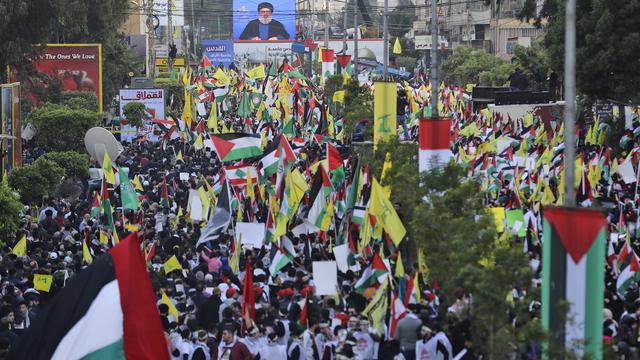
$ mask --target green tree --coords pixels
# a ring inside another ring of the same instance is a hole
[[[13,189],[9,187],[6,177],[0,183],[0,211],[3,215],[0,218],[0,241],[6,242],[14,237],[20,221],[20,212],[22,209],[22,205],[19,200],[19,196]]]
[[[25,203],[32,204],[40,203],[44,196],[54,195],[65,174],[65,170],[53,161],[45,158],[40,158],[30,165],[12,169],[8,175],[8,181],[10,186],[18,191],[21,201]]]
[[[547,76],[550,71],[549,59],[546,51],[539,40],[537,40],[529,47],[525,47],[518,45],[515,48],[512,63],[522,70],[528,79],[529,84],[539,87],[544,85]]]
[[[42,146],[46,151],[62,151],[73,150],[82,151],[84,147],[83,139],[86,131],[92,127],[97,126],[101,118],[101,114],[88,110],[83,110],[71,109],[63,105],[47,104],[40,108],[32,110],[27,117],[27,121],[33,124],[37,130],[36,139],[38,144]]]
[[[99,108],[98,107],[98,103],[96,95],[92,92],[72,91],[63,91],[61,94],[60,104],[68,107],[72,109],[81,110],[89,110],[97,112]]]
[[[473,296],[473,306],[468,311],[469,328],[475,348],[490,358],[499,358],[511,351],[517,340],[513,335],[509,314],[515,311],[507,296],[514,287],[527,287],[531,278],[525,255],[518,246],[511,247],[506,239],[499,242],[492,216],[486,212],[483,193],[477,179],[467,179],[465,170],[457,165],[452,164],[442,169],[422,174],[420,190],[415,194],[415,188],[411,188],[416,199],[422,199],[413,212],[411,228],[414,238],[419,240],[425,251],[427,264],[429,268],[429,280],[437,279],[441,288],[440,296],[442,301],[441,316],[446,317],[447,305],[455,302],[459,287]],[[466,319],[451,319],[453,323]],[[408,191],[401,188],[396,191]]]
[[[146,107],[143,103],[132,102],[125,105],[123,109],[124,118],[128,124],[136,127],[141,127],[143,123],[143,118]]]
[[[55,8],[52,1],[44,0],[0,0],[0,16],[3,20],[0,24],[0,68],[4,70],[7,64],[18,67],[30,62],[29,59],[34,53],[34,49],[33,44],[38,44],[44,41],[50,33],[51,28],[58,20],[56,15]],[[3,71],[2,79],[6,73]]]
[[[184,89],[177,79],[169,78],[156,78],[155,85],[157,88],[161,88],[165,90],[165,102],[167,107],[167,111],[172,113],[181,114],[184,102]]]
[[[352,79],[351,81],[344,86],[345,94],[345,102],[344,106],[345,112],[345,116],[344,127],[346,136],[348,137],[353,133],[358,122],[365,120],[369,120],[365,130],[365,140],[372,140],[373,134],[373,96],[369,90],[359,85],[357,80]]]
[[[621,0],[577,0],[576,7],[576,86],[578,91],[592,98],[613,99],[626,103],[630,101],[636,103],[640,102],[640,63],[634,54],[640,53],[640,31],[636,20],[640,14],[640,2]],[[541,27],[544,19],[547,21],[544,45],[548,50],[551,67],[562,74],[564,66],[564,44],[565,2],[558,0],[545,0],[539,14],[536,13],[536,0],[527,0],[519,17],[526,19],[534,18]]]
[[[49,36],[48,41],[56,43],[101,43],[103,48],[103,95],[105,104],[109,104],[112,99],[129,78],[128,73],[132,72],[137,73],[141,66],[141,62],[133,54],[127,46],[124,35],[120,33],[120,29],[127,19],[130,8],[130,1],[126,0],[61,0],[55,2],[55,13],[61,15]]]
[[[89,158],[86,154],[73,151],[65,151],[63,152],[50,152],[45,154],[41,158],[53,161],[65,171],[65,177],[84,181],[88,176]]]
[[[453,83],[462,85],[470,83],[487,86],[503,86],[508,85],[508,78],[515,69],[514,65],[507,62],[498,57],[481,50],[473,50],[463,46],[455,47],[453,54],[442,62],[440,69],[445,82]]]

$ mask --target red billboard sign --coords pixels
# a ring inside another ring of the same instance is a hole
[[[47,74],[60,80],[63,91],[90,91],[95,93],[98,101],[99,111],[102,111],[102,51],[101,44],[48,44],[42,49],[34,63],[35,68],[39,71]]]

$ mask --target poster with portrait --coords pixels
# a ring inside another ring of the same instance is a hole
[[[34,67],[40,72],[45,73],[60,80],[63,91],[77,91],[94,92],[98,101],[99,111],[102,112],[102,44],[49,44],[42,47],[33,62]]]
[[[294,0],[271,0],[267,1],[251,0],[233,0],[233,7],[234,18],[233,37],[234,40],[253,41],[278,41],[295,39],[296,4]]]

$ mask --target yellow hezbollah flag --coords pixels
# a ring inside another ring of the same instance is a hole
[[[110,158],[107,151],[104,152],[103,163],[103,170],[104,176],[107,182],[108,183],[114,185],[116,184],[116,180],[115,175],[113,171],[113,166],[112,166]]]
[[[388,151],[385,156],[385,162],[384,162],[381,174],[381,182],[384,182],[385,179],[389,174],[390,169],[391,171],[392,165],[391,155]],[[391,194],[391,187],[392,186],[388,185],[383,187],[383,190],[388,198]]]
[[[394,54],[400,54],[402,53],[401,44],[398,37],[396,37],[396,40],[394,44],[393,51]]]
[[[183,269],[177,258],[174,254],[173,256],[166,261],[163,265],[164,270],[165,274],[169,274],[171,272],[175,270],[179,270]]]
[[[217,102],[214,98],[214,101],[212,101],[212,105],[210,113],[207,121],[207,125],[209,129],[213,129],[215,134],[219,132],[218,127],[217,105]]]
[[[217,85],[221,87],[224,86],[228,85],[230,82],[230,77],[222,69],[218,68],[218,70],[214,73],[213,77],[217,80]]]
[[[401,252],[398,252],[398,256],[396,260],[395,275],[395,277],[400,278],[404,277],[405,275],[405,271],[401,256]]]
[[[140,191],[144,191],[144,189],[142,185],[138,176],[139,175],[135,175],[134,180],[133,178],[132,184],[134,185],[134,189]]]
[[[368,306],[363,310],[362,314],[370,319],[371,325],[378,333],[378,335],[382,335],[384,331],[385,321],[387,311],[388,297],[388,293],[387,289],[388,285],[388,277],[385,277],[383,282],[376,292]]]
[[[381,225],[391,238],[395,245],[398,246],[406,234],[406,231],[392,204],[386,196],[382,187],[374,177],[371,193],[370,206],[370,211],[375,215],[377,220],[380,221]]]
[[[332,98],[335,103],[344,103],[345,99],[345,90],[341,90],[334,92],[334,93]]]
[[[12,253],[14,254],[18,257],[22,257],[26,256],[26,249],[27,245],[26,234],[23,234],[22,238],[18,241],[14,247],[13,246]]]
[[[168,307],[168,311],[169,315],[173,316],[176,320],[177,321],[179,317],[179,312],[175,306],[170,300],[166,294],[164,290],[161,290],[161,294],[162,294],[161,298],[161,302],[162,304],[166,304]]]
[[[377,81],[374,86],[374,148],[379,141],[389,139],[396,136],[396,82],[383,82]]]
[[[253,79],[264,78],[266,77],[265,68],[263,64],[262,64],[251,69],[246,72],[247,76],[248,76]]]
[[[93,258],[90,252],[87,244],[86,241],[83,241],[82,251],[83,257],[83,261],[87,264],[91,264],[93,260]]]
[[[53,275],[41,274],[34,274],[33,282],[34,284],[34,290],[49,292],[52,284]]]

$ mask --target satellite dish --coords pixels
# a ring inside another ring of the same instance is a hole
[[[88,130],[85,135],[84,140],[86,149],[90,156],[97,161],[102,166],[105,151],[107,152],[111,160],[115,161],[124,150],[122,146],[115,138],[111,132],[101,127],[95,127]]]

